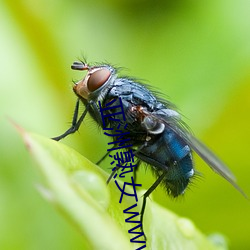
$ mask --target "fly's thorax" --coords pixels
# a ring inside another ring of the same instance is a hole
[[[104,65],[102,66],[96,66],[92,67],[84,66],[86,67],[81,69],[84,70],[88,70],[87,74],[86,75],[83,79],[76,83],[73,89],[76,95],[82,99],[84,99],[88,101],[91,100],[97,101],[98,100],[102,100],[103,96],[107,90],[105,92],[105,89],[114,82],[117,76],[114,68],[108,65]]]

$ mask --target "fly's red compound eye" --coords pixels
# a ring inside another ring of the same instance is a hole
[[[104,69],[100,69],[90,74],[87,84],[88,89],[91,93],[92,92],[96,90],[102,86],[108,79],[109,78],[111,73],[110,70],[103,68]]]

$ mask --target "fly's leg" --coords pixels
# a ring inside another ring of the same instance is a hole
[[[109,152],[107,152],[97,163],[96,161],[96,165],[98,165],[108,156]]]
[[[121,167],[117,166],[115,168],[110,175],[106,183],[109,184],[109,183],[112,178]]]
[[[144,192],[142,205],[141,212],[141,218],[140,216],[141,228],[142,232],[144,232],[143,227],[143,219],[146,206],[146,200],[149,195],[153,192],[162,181],[164,178],[167,172],[166,170],[165,172],[163,172],[153,184],[145,193]],[[145,239],[146,239],[146,235],[144,234]]]
[[[111,180],[117,171],[118,171],[119,167],[116,167],[116,169],[112,171],[112,172],[109,177],[106,183],[107,183],[107,186]]]
[[[97,163],[96,161],[96,165],[98,165],[108,156],[110,152],[108,151]],[[115,145],[114,144],[110,151],[115,147],[117,146]]]
[[[110,175],[106,183],[109,184],[109,183],[113,177],[120,168],[126,164],[126,162],[124,162],[122,166],[116,166]],[[134,167],[133,171],[134,177],[134,181],[135,179],[135,172],[137,169],[138,168],[135,169]],[[108,155],[106,154],[102,159],[106,157]]]
[[[138,170],[138,168],[141,163],[141,161],[139,160],[137,160],[136,165],[137,166],[133,168],[133,174],[134,182],[136,182],[136,173]],[[116,167],[112,172],[109,177],[107,181],[107,183],[108,185],[110,181],[115,174],[121,167],[116,166]],[[109,153],[109,152],[107,153],[96,163],[97,165],[106,158]],[[112,146],[114,147],[117,145]]]
[[[77,118],[78,120],[79,104],[79,98],[76,103],[71,127],[64,133],[62,135],[52,138],[54,140],[58,141],[64,138],[70,134],[75,133],[79,128],[88,111],[89,107],[89,104],[86,108],[80,117],[78,121]]]

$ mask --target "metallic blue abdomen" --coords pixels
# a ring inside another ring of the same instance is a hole
[[[169,129],[166,128],[162,134],[156,136],[149,141],[148,145],[138,152],[138,156],[146,162],[152,165],[155,175],[160,176],[164,172],[166,172],[166,176],[163,180],[163,184],[164,184],[169,194],[175,197],[183,193],[189,183],[190,179],[194,174],[192,157],[190,147],[173,132]]]

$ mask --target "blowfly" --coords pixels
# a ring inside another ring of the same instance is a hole
[[[191,134],[182,120],[174,105],[168,101],[160,98],[146,85],[141,83],[133,78],[123,77],[118,77],[118,70],[109,64],[95,65],[91,66],[84,62],[74,62],[71,68],[74,70],[81,70],[87,72],[85,77],[74,85],[73,90],[78,98],[76,104],[71,127],[63,134],[52,139],[57,141],[78,130],[87,113],[103,128],[103,122],[100,112],[99,103],[104,107],[113,100],[119,98],[121,99],[127,124],[126,130],[130,139],[129,143],[133,145],[132,149],[134,154],[137,158],[139,163],[143,162],[149,165],[157,178],[151,187],[144,193],[141,214],[141,221],[142,223],[147,198],[159,184],[163,184],[168,194],[173,197],[176,197],[183,194],[195,173],[192,155],[192,151],[196,152],[211,168],[234,186],[239,191],[244,195],[244,193],[236,183],[234,176],[224,163],[202,143]],[[113,128],[115,125],[114,121],[106,118],[105,123],[107,127]],[[79,106],[81,102],[85,107],[84,111],[79,117]],[[115,109],[108,110],[110,116],[114,115]],[[100,160],[102,160],[109,154],[107,154]]]

